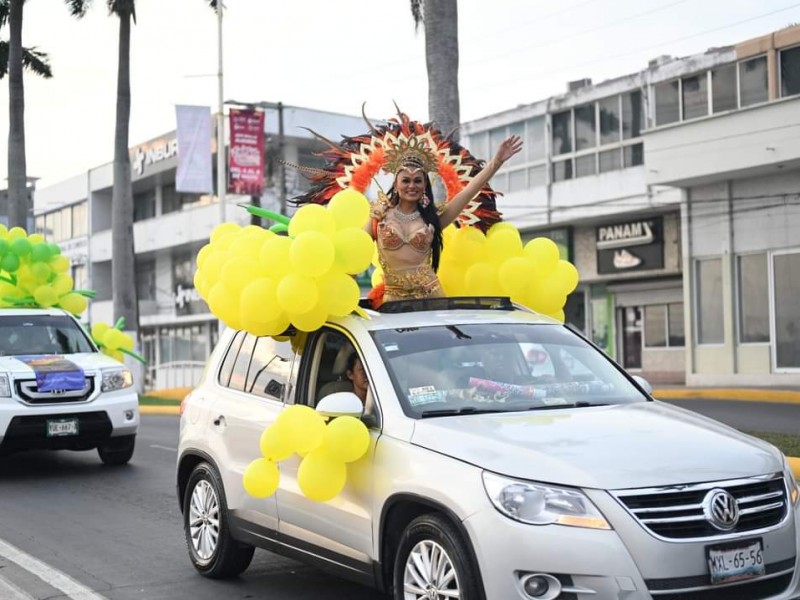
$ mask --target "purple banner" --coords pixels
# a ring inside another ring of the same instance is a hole
[[[33,369],[36,377],[38,392],[69,391],[75,391],[82,390],[85,386],[85,375],[82,369],[62,356],[42,355],[40,356],[17,356],[16,359],[24,363]]]

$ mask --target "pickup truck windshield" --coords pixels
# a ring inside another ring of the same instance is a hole
[[[26,355],[71,354],[95,351],[83,329],[70,318],[66,316],[50,315],[2,315],[0,319],[0,355],[5,356]]]
[[[383,330],[374,332],[374,338],[392,377],[398,396],[409,416],[423,417],[480,412],[524,411],[640,402],[648,399],[604,354],[565,327],[547,324],[508,324],[486,323]]]

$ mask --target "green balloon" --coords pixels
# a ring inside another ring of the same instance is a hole
[[[35,245],[31,249],[31,257],[34,262],[48,262],[51,256],[51,251],[47,243],[40,243]]]
[[[31,245],[30,241],[26,238],[18,238],[11,242],[11,251],[19,257],[23,257],[28,255],[31,251]]]
[[[61,250],[59,246],[54,243],[50,243],[46,245],[48,246],[50,250],[50,254],[51,258],[61,254]]]
[[[20,263],[19,257],[11,251],[10,253],[6,254],[0,262],[0,268],[8,273],[12,273],[16,272],[19,267]]]

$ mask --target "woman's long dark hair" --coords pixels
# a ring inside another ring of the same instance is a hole
[[[432,249],[431,262],[434,272],[438,271],[439,264],[441,253],[443,249],[443,239],[441,226],[437,210],[434,199],[431,181],[426,172],[425,177],[425,194],[429,200],[427,206],[423,207],[421,203],[417,202],[416,206],[421,215],[424,222],[433,226],[434,232],[432,243]],[[393,184],[387,194],[391,202],[392,206],[397,206],[399,198]]]

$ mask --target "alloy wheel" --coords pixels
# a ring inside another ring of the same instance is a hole
[[[461,597],[457,575],[453,562],[442,546],[430,540],[423,540],[414,546],[407,558],[404,573],[404,600],[434,600],[457,599]]]
[[[213,487],[207,480],[199,480],[192,493],[189,510],[189,523],[190,535],[193,549],[199,559],[204,561],[212,558],[217,547],[220,530],[219,515],[219,500]]]

